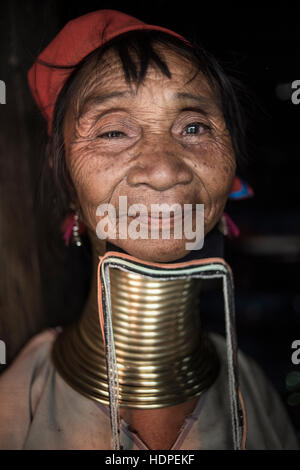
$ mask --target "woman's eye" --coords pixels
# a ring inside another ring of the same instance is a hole
[[[195,122],[197,123],[191,123],[184,128],[184,134],[187,135],[197,135],[202,133],[209,129],[209,126],[206,125],[201,123]]]
[[[104,133],[98,136],[101,138],[108,139],[119,138],[124,136],[126,134],[122,133],[124,132],[118,131],[112,130],[114,131],[111,131]]]

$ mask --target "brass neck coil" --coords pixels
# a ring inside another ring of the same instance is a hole
[[[217,377],[219,362],[209,338],[202,332],[197,304],[199,280],[191,278],[168,280],[146,278],[138,274],[126,272],[113,267],[110,271],[110,280],[113,330],[118,367],[119,385],[119,406],[144,409],[167,407],[183,402],[198,396],[212,384]],[[53,361],[59,373],[77,392],[109,406],[105,351],[99,323],[97,307],[87,310],[79,321],[66,329],[58,336],[53,348]]]

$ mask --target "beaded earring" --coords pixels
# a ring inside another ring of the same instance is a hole
[[[71,238],[73,243],[73,244],[79,247],[82,246],[82,242],[80,234],[83,233],[83,225],[79,218],[79,210],[75,210],[64,219],[61,229],[63,233],[63,237],[65,241],[65,246],[69,246]]]
[[[73,240],[75,245],[78,246],[82,246],[82,243],[81,238],[79,232],[79,215],[77,210],[74,214],[74,223],[72,229]]]

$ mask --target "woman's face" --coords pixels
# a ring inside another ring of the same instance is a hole
[[[204,204],[204,226],[205,234],[211,230],[221,217],[235,175],[235,160],[231,142],[217,98],[202,73],[195,74],[195,68],[180,56],[165,49],[161,49],[173,77],[168,78],[155,68],[149,68],[144,82],[138,87],[126,83],[120,61],[112,51],[106,53],[100,72],[86,96],[80,119],[76,124],[67,112],[64,131],[66,158],[67,163],[84,219],[89,228],[95,232],[98,223],[107,219],[107,212],[101,216],[96,214],[98,205],[108,203],[116,208],[116,239],[108,239],[128,253],[141,259],[161,262],[177,260],[187,254],[186,243],[190,241],[184,235],[179,239],[172,236],[172,220],[169,240],[163,238],[160,224],[159,236],[153,239],[150,230],[151,222],[161,224],[161,220],[145,218],[144,213],[139,220],[150,228],[148,239],[117,238],[121,217],[124,225],[124,214],[119,213],[119,196],[126,196],[128,209],[132,204],[144,204],[150,217],[152,204],[179,204],[183,211],[185,204],[191,204],[194,210],[197,204]],[[135,218],[127,216],[128,226]],[[193,229],[197,228],[193,217]]]

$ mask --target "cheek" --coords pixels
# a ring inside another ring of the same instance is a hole
[[[201,148],[195,149],[193,162],[194,164],[194,170],[200,180],[203,187],[209,198],[212,202],[215,201],[225,200],[230,192],[235,173],[236,165],[233,151],[230,145],[220,144],[215,142],[211,142],[202,145]]]
[[[122,177],[122,175],[116,161],[109,159],[97,156],[97,158],[89,156],[84,152],[80,156],[72,155],[68,164],[71,176],[77,195],[79,204],[82,209],[83,214],[90,225],[94,226],[96,219],[96,209],[100,204],[109,202],[114,191],[118,183]]]
[[[216,199],[227,199],[230,192],[232,186],[235,173],[235,161],[233,160],[232,162],[228,162],[224,161],[220,162],[217,167],[212,173],[209,187],[212,195]]]

